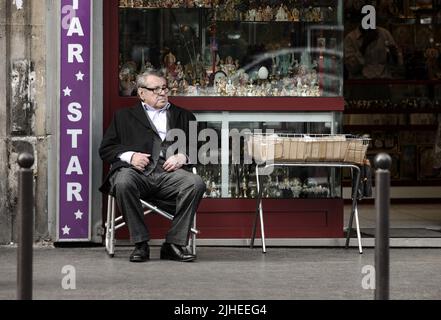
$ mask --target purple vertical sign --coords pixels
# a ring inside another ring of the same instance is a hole
[[[61,0],[61,47],[60,102],[59,165],[58,241],[86,241],[90,239],[90,188],[89,184],[90,168],[90,78],[91,36],[90,32],[91,20],[91,0]]]

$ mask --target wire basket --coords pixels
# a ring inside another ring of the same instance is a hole
[[[254,158],[257,162],[265,162],[269,160],[278,161],[311,162],[346,162],[350,163],[363,164],[366,154],[370,139],[368,138],[342,134],[338,135],[333,135],[317,134],[313,135],[299,134],[279,134],[252,134],[247,137],[248,154]]]

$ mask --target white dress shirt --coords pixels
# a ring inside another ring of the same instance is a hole
[[[162,141],[164,141],[166,137],[167,131],[167,111],[170,107],[170,103],[167,103],[164,107],[160,109],[156,109],[142,102],[142,104],[147,115],[155,127]],[[132,157],[135,152],[129,151],[119,155],[120,159],[130,164]]]

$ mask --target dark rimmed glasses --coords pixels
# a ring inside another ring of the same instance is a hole
[[[162,87],[150,88],[142,86],[141,88],[148,90],[152,92],[157,95],[162,93],[167,94],[169,91],[170,90],[166,87]]]

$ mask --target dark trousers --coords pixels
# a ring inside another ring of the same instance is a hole
[[[188,244],[190,231],[195,213],[206,189],[205,184],[199,176],[182,169],[180,169],[170,173],[163,170],[159,163],[154,171],[147,175],[141,173],[132,168],[122,168],[113,174],[110,180],[117,204],[128,226],[132,242],[136,243],[150,240],[150,236],[148,227],[144,221],[143,209],[139,199],[154,200],[154,202],[165,204],[161,208],[169,210],[173,208],[175,212],[170,212],[174,217],[171,227],[166,236],[166,242],[184,246]]]

